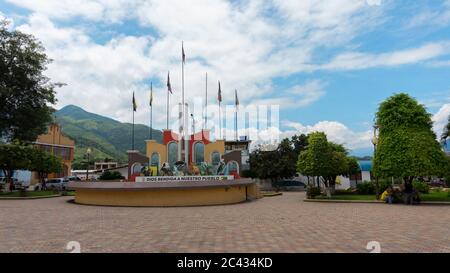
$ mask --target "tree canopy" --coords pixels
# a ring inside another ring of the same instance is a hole
[[[298,136],[294,136],[290,139],[287,138],[282,140],[274,151],[264,151],[260,148],[255,149],[250,155],[249,162],[251,169],[251,176],[255,178],[266,179],[270,179],[274,182],[280,179],[293,177],[296,173],[296,161],[298,157],[299,151],[305,149],[306,145],[306,135],[300,135]]]
[[[356,159],[348,156],[348,152],[344,146],[328,141],[326,134],[322,132],[317,132],[309,134],[308,138],[308,144],[307,149],[301,152],[298,158],[297,165],[297,170],[304,175],[316,177],[320,177],[327,188],[329,186],[333,192],[337,177],[341,175],[346,176],[353,174],[359,171],[359,166]]]
[[[30,160],[29,170],[37,172],[40,182],[43,182],[44,178],[50,173],[60,173],[63,169],[63,163],[61,159],[55,156],[50,154],[43,150],[37,149],[35,148],[29,156]]]
[[[10,144],[6,145],[1,143],[0,148],[0,168],[4,173],[6,178],[10,179],[14,170],[27,169],[30,165],[31,161],[30,156],[34,151],[33,147],[29,146],[23,146],[14,144]]]
[[[393,96],[389,98],[381,104],[376,115],[376,121],[379,128],[379,137],[374,160],[374,172],[376,176],[380,178],[397,177],[402,177],[405,182],[411,182],[416,176],[440,175],[448,163],[435,134],[432,129],[432,124],[431,115],[426,111],[425,107],[406,94],[402,93]]]
[[[61,159],[53,155],[48,154],[46,151],[38,149],[31,145],[5,144],[0,144],[0,168],[5,173],[5,177],[10,181],[15,170],[28,170],[37,172],[41,181],[48,173],[57,173],[62,171],[63,164]]]
[[[32,36],[16,30],[12,31],[8,30],[6,21],[0,21],[0,131],[0,138],[10,142],[14,140],[27,141],[34,141],[37,136],[45,132],[47,124],[52,120],[52,109],[49,105],[56,103],[55,94],[55,87],[61,85],[52,83],[44,74],[46,67],[50,62],[41,43]]]

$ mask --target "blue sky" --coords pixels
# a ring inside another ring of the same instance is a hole
[[[241,104],[259,103],[280,105],[280,127],[274,131],[284,136],[320,130],[326,132],[331,140],[345,144],[356,155],[371,154],[371,127],[378,104],[394,93],[407,92],[424,104],[433,116],[436,131],[439,135],[450,112],[450,1],[337,0],[321,1],[271,0],[228,1],[218,0],[203,1],[91,0],[2,0],[0,4],[0,16],[8,18],[13,28],[36,35],[43,43],[54,62],[49,66],[48,75],[55,81],[67,83],[58,93],[58,107],[70,104],[79,105],[87,110],[127,122],[131,121],[130,106],[130,95],[133,89],[141,106],[136,114],[137,122],[148,123],[148,109],[144,107],[148,98],[149,81],[153,81],[155,88],[155,125],[163,129],[165,122],[165,81],[169,69],[175,93],[171,99],[174,104],[180,100],[180,43],[184,39],[187,58],[186,71],[186,97],[192,105],[195,99],[203,98],[205,71],[209,74],[210,104],[215,104],[216,81],[221,80],[226,104],[233,104],[234,89],[238,89]]]

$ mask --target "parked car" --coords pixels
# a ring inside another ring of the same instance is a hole
[[[18,179],[12,179],[14,180],[13,184],[14,182],[14,187],[17,189],[22,188],[26,188],[30,185],[27,185],[27,183],[23,181],[19,181]]]
[[[70,176],[65,178],[67,179],[71,182],[74,181],[72,182],[77,182],[82,180],[78,177],[76,176]]]
[[[0,177],[0,184],[6,184],[6,182],[7,178],[5,177]],[[16,178],[12,178],[14,184],[18,183],[18,179]]]
[[[432,187],[445,187],[446,185],[445,180],[441,178],[436,178],[438,179],[432,179],[432,180],[428,182],[428,185]]]
[[[19,182],[17,178],[12,178],[14,186],[22,185],[20,184],[23,182]],[[6,184],[6,182],[7,178],[5,177],[0,177],[0,184],[2,185]]]
[[[47,181],[46,182],[46,188],[50,190],[66,190],[69,179],[65,178],[57,178],[55,179],[50,179]]]
[[[302,182],[297,180],[282,180],[284,181],[279,181],[275,184],[280,190],[289,191],[302,191],[306,190],[306,186],[305,183]]]

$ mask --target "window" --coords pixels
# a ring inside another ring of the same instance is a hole
[[[153,153],[151,156],[151,160],[150,164],[151,166],[155,166],[159,167],[160,163],[160,158],[158,153]]]
[[[173,167],[175,162],[177,161],[178,153],[178,146],[176,142],[170,142],[168,145],[168,161],[169,165]]]
[[[237,162],[235,161],[231,161],[226,165],[228,165],[228,169],[229,173],[233,173],[234,172],[239,173],[239,166]]]
[[[133,163],[132,170],[132,174],[137,174],[141,173],[142,167],[143,166],[139,163],[135,163],[134,165]]]
[[[202,163],[203,161],[204,163],[204,150],[205,148],[203,143],[199,142],[197,142],[196,144],[195,142],[194,150],[195,162],[197,165]]]
[[[211,156],[211,162],[213,166],[218,166],[220,162],[220,157],[221,157],[219,152],[213,152]]]

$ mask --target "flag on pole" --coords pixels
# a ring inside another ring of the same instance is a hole
[[[153,96],[152,83],[151,84],[151,91],[150,95],[149,106],[152,107],[153,100]]]
[[[184,42],[182,42],[182,59],[183,65],[185,62],[186,58],[184,50]]]
[[[218,81],[218,87],[219,85],[218,90],[218,101],[221,102],[222,102],[222,98],[221,89],[220,81]]]
[[[237,91],[235,88],[235,105],[238,110],[239,107],[239,101]]]
[[[135,95],[133,91],[133,97],[132,101],[133,107],[133,111],[136,112],[137,110],[137,106],[135,98]]]
[[[170,80],[169,72],[168,71],[167,83],[167,87],[169,92],[172,94],[172,90]]]

